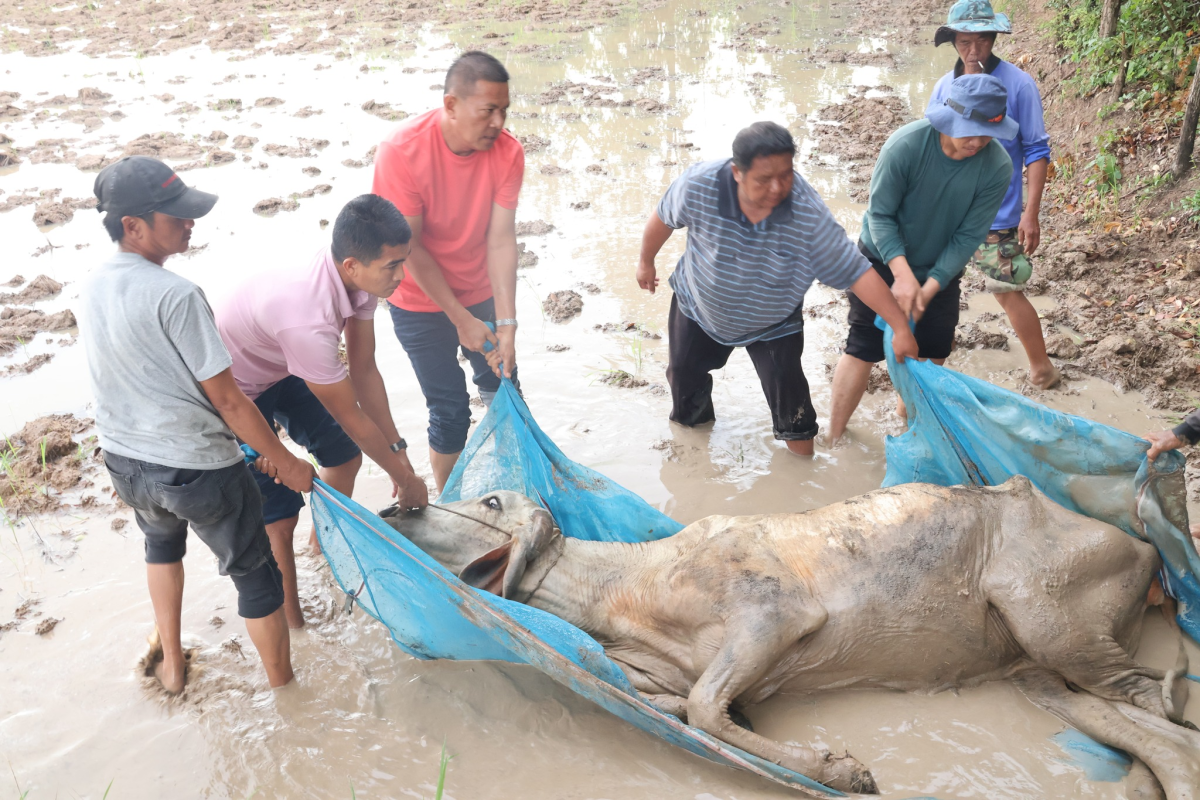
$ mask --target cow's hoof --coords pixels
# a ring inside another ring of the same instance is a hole
[[[831,753],[826,756],[826,767],[824,771],[826,778],[823,783],[831,788],[854,794],[879,794],[878,787],[868,768],[847,753],[837,757]]]

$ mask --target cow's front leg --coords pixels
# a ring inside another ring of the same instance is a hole
[[[687,699],[676,695],[668,694],[650,694],[638,691],[643,700],[663,712],[676,717],[684,723],[688,722],[687,714],[688,710]]]
[[[713,736],[761,758],[788,768],[832,788],[845,792],[875,794],[878,790],[870,772],[849,754],[837,756],[827,751],[779,743],[737,725],[730,717],[729,708],[732,701],[750,687],[776,663],[780,657],[801,638],[819,628],[826,618],[822,609],[820,614],[807,621],[809,629],[800,631],[789,625],[783,630],[767,621],[779,617],[765,614],[748,623],[731,620],[726,624],[726,635],[722,646],[694,686],[688,698],[688,722]]]

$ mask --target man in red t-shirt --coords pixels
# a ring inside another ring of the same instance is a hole
[[[504,129],[509,100],[508,72],[495,57],[473,50],[457,58],[446,75],[443,106],[406,122],[377,148],[373,192],[394,202],[413,230],[412,251],[405,266],[412,280],[403,282],[389,300],[395,331],[413,366],[429,409],[430,459],[439,492],[443,488],[466,441],[470,423],[469,395],[456,352],[460,347],[469,362],[482,399],[488,404],[499,386],[500,372],[515,381],[515,298],[517,255],[515,212],[524,170],[524,151],[518,140]],[[490,342],[497,348],[484,357],[484,342]],[[483,322],[495,321],[495,335]]]

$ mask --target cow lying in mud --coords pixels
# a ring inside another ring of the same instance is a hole
[[[806,513],[704,518],[667,539],[640,544],[590,542],[561,537],[549,514],[518,493],[498,492],[445,506],[455,511],[384,512],[390,524],[466,583],[553,613],[595,637],[648,701],[724,741],[845,792],[876,793],[871,773],[853,758],[773,741],[733,722],[729,709],[763,701],[771,695],[857,687],[934,691],[1005,678],[1014,680],[1031,700],[1081,731],[1135,757],[1133,796],[1200,799],[1200,734],[1180,724],[1187,691],[1185,654],[1170,672],[1145,668],[1132,659],[1159,559],[1154,548],[1105,523],[1064,510],[1018,476],[999,487],[980,489],[913,484],[882,490]]]

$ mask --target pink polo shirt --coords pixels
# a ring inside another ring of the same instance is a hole
[[[219,332],[232,357],[232,372],[236,383],[249,398],[253,399],[289,374],[316,384],[332,384],[343,380],[348,373],[338,354],[342,332],[348,319],[372,320],[379,300],[371,294],[361,291],[348,292],[339,274],[330,249],[326,247],[316,255],[311,265],[301,270],[263,274],[244,283],[216,314]]]

